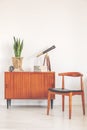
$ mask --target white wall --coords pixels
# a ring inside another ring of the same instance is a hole
[[[79,71],[83,73],[84,75],[85,91],[86,97],[85,97],[87,100],[87,1],[85,0],[0,0],[0,104],[5,104],[4,95],[4,72],[9,70],[8,69],[11,64],[12,64],[11,59],[12,56],[14,56],[13,49],[13,36],[19,37],[24,40],[24,47],[22,55],[24,57],[23,62],[23,68],[26,72],[27,71],[33,70],[35,59],[34,57],[36,53],[44,48],[50,47],[51,45],[55,45],[56,49],[50,52],[49,53],[51,59],[52,69],[52,70],[56,72],[56,86],[60,84],[57,80],[58,79],[57,74],[58,72],[69,71]],[[75,103],[78,104],[80,103],[80,100],[75,98]],[[60,101],[56,100],[55,102],[56,104],[60,103]],[[25,102],[19,101],[18,101],[19,104]],[[41,103],[40,101],[36,102],[32,101],[35,103]]]

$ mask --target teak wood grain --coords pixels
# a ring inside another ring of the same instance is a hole
[[[47,99],[48,97],[48,88],[53,87],[55,87],[55,72],[5,72],[5,99]]]

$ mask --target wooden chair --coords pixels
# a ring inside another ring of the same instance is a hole
[[[83,74],[82,74],[78,72],[65,72],[63,73],[59,73],[59,76],[62,76],[62,88],[49,88],[48,91],[48,102],[47,111],[47,115],[49,115],[50,104],[51,96],[52,95],[53,95],[57,94],[62,95],[62,111],[64,111],[64,98],[65,96],[69,96],[69,119],[71,119],[72,107],[72,96],[77,95],[81,95],[82,99],[82,105],[83,111],[83,115],[85,115],[85,105],[84,96],[84,92],[83,79],[82,81]],[[64,83],[65,79],[65,76],[76,77],[78,77],[80,80],[80,84],[81,86],[79,90],[76,90],[74,86],[74,89],[66,89],[64,85],[65,81]]]

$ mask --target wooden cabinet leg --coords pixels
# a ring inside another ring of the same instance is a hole
[[[51,109],[53,109],[53,99],[51,99]]]
[[[7,99],[7,109],[8,109],[10,105],[11,107],[11,99]]]

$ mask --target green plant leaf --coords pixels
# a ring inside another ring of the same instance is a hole
[[[13,45],[15,57],[21,57],[21,53],[23,49],[23,40],[21,41],[19,37],[19,39],[14,37],[13,36],[14,41],[14,45]]]

